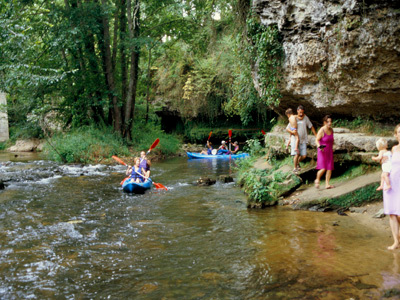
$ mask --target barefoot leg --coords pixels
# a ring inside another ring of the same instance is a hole
[[[393,245],[389,246],[388,248],[389,250],[393,250],[399,247],[399,221],[398,216],[394,215],[390,215],[390,225],[394,241]]]
[[[325,172],[327,170],[323,169],[320,169],[317,173],[316,180],[314,182],[316,187],[319,188],[319,184],[322,176]]]

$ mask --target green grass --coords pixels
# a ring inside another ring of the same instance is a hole
[[[100,162],[104,159],[111,157],[111,155],[129,155],[129,151],[127,147],[119,136],[115,134],[111,128],[97,128],[93,126],[86,126],[71,131],[53,136],[49,143],[46,143],[44,150],[47,154],[49,159],[71,163],[93,163]]]
[[[347,128],[353,131],[367,134],[371,135],[384,136],[393,136],[393,130],[396,124],[387,124],[379,123],[375,121],[359,117],[358,117],[350,121],[338,119],[333,121],[333,127]]]
[[[139,125],[135,125],[133,129],[132,140],[132,146],[135,151],[147,151],[154,141],[158,138],[160,139],[159,145],[157,146],[156,151],[168,156],[176,154],[180,148],[182,143],[180,138],[176,135],[171,134],[167,134],[163,131],[157,126],[150,123],[146,125],[143,124]]]

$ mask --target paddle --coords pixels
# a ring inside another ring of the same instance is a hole
[[[153,184],[157,189],[161,189],[168,190],[165,186],[160,183],[153,182]],[[112,158],[121,164],[125,166],[127,166],[127,164],[119,158],[117,156],[113,155]],[[127,178],[126,178],[120,183],[122,184]],[[139,174],[144,177],[142,174],[138,173]]]
[[[149,149],[146,154],[146,157],[150,152],[151,150],[155,148],[158,144],[160,140],[159,139],[158,137],[153,143]]]
[[[212,134],[212,130],[209,134],[208,139],[209,140]]]
[[[265,131],[261,129],[261,133],[264,135],[266,135],[266,132]]]
[[[231,128],[228,132],[229,136],[229,152],[231,152],[231,143],[232,131]]]

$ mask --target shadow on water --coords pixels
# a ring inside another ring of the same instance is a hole
[[[62,165],[40,160],[11,161],[3,159],[0,168],[0,176],[9,178],[7,189],[0,191],[0,298],[14,299],[79,298],[192,299],[346,299],[381,298],[386,290],[400,288],[399,253],[385,250],[385,245],[390,243],[390,233],[384,236],[364,228],[351,219],[334,214],[291,211],[281,207],[260,211],[246,209],[246,198],[235,185],[218,183],[209,187],[197,187],[192,184],[201,176],[216,176],[229,173],[230,167],[227,161],[173,159],[153,164],[152,179],[168,187],[169,191],[152,190],[144,195],[131,195],[122,192],[119,183],[124,177],[124,166],[98,166]]]

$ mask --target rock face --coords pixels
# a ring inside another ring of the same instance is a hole
[[[341,117],[364,116],[373,116],[377,118],[394,118],[400,116],[398,105],[400,98],[400,0],[383,0],[379,1],[361,0],[253,0],[253,7],[264,25],[276,24],[283,37],[283,45],[285,53],[281,91],[283,96],[278,112],[283,114],[284,110],[289,107],[296,108],[300,103],[306,107],[307,114],[315,118],[319,118],[326,114],[340,115]],[[253,75],[256,88],[258,84],[257,72]]]

